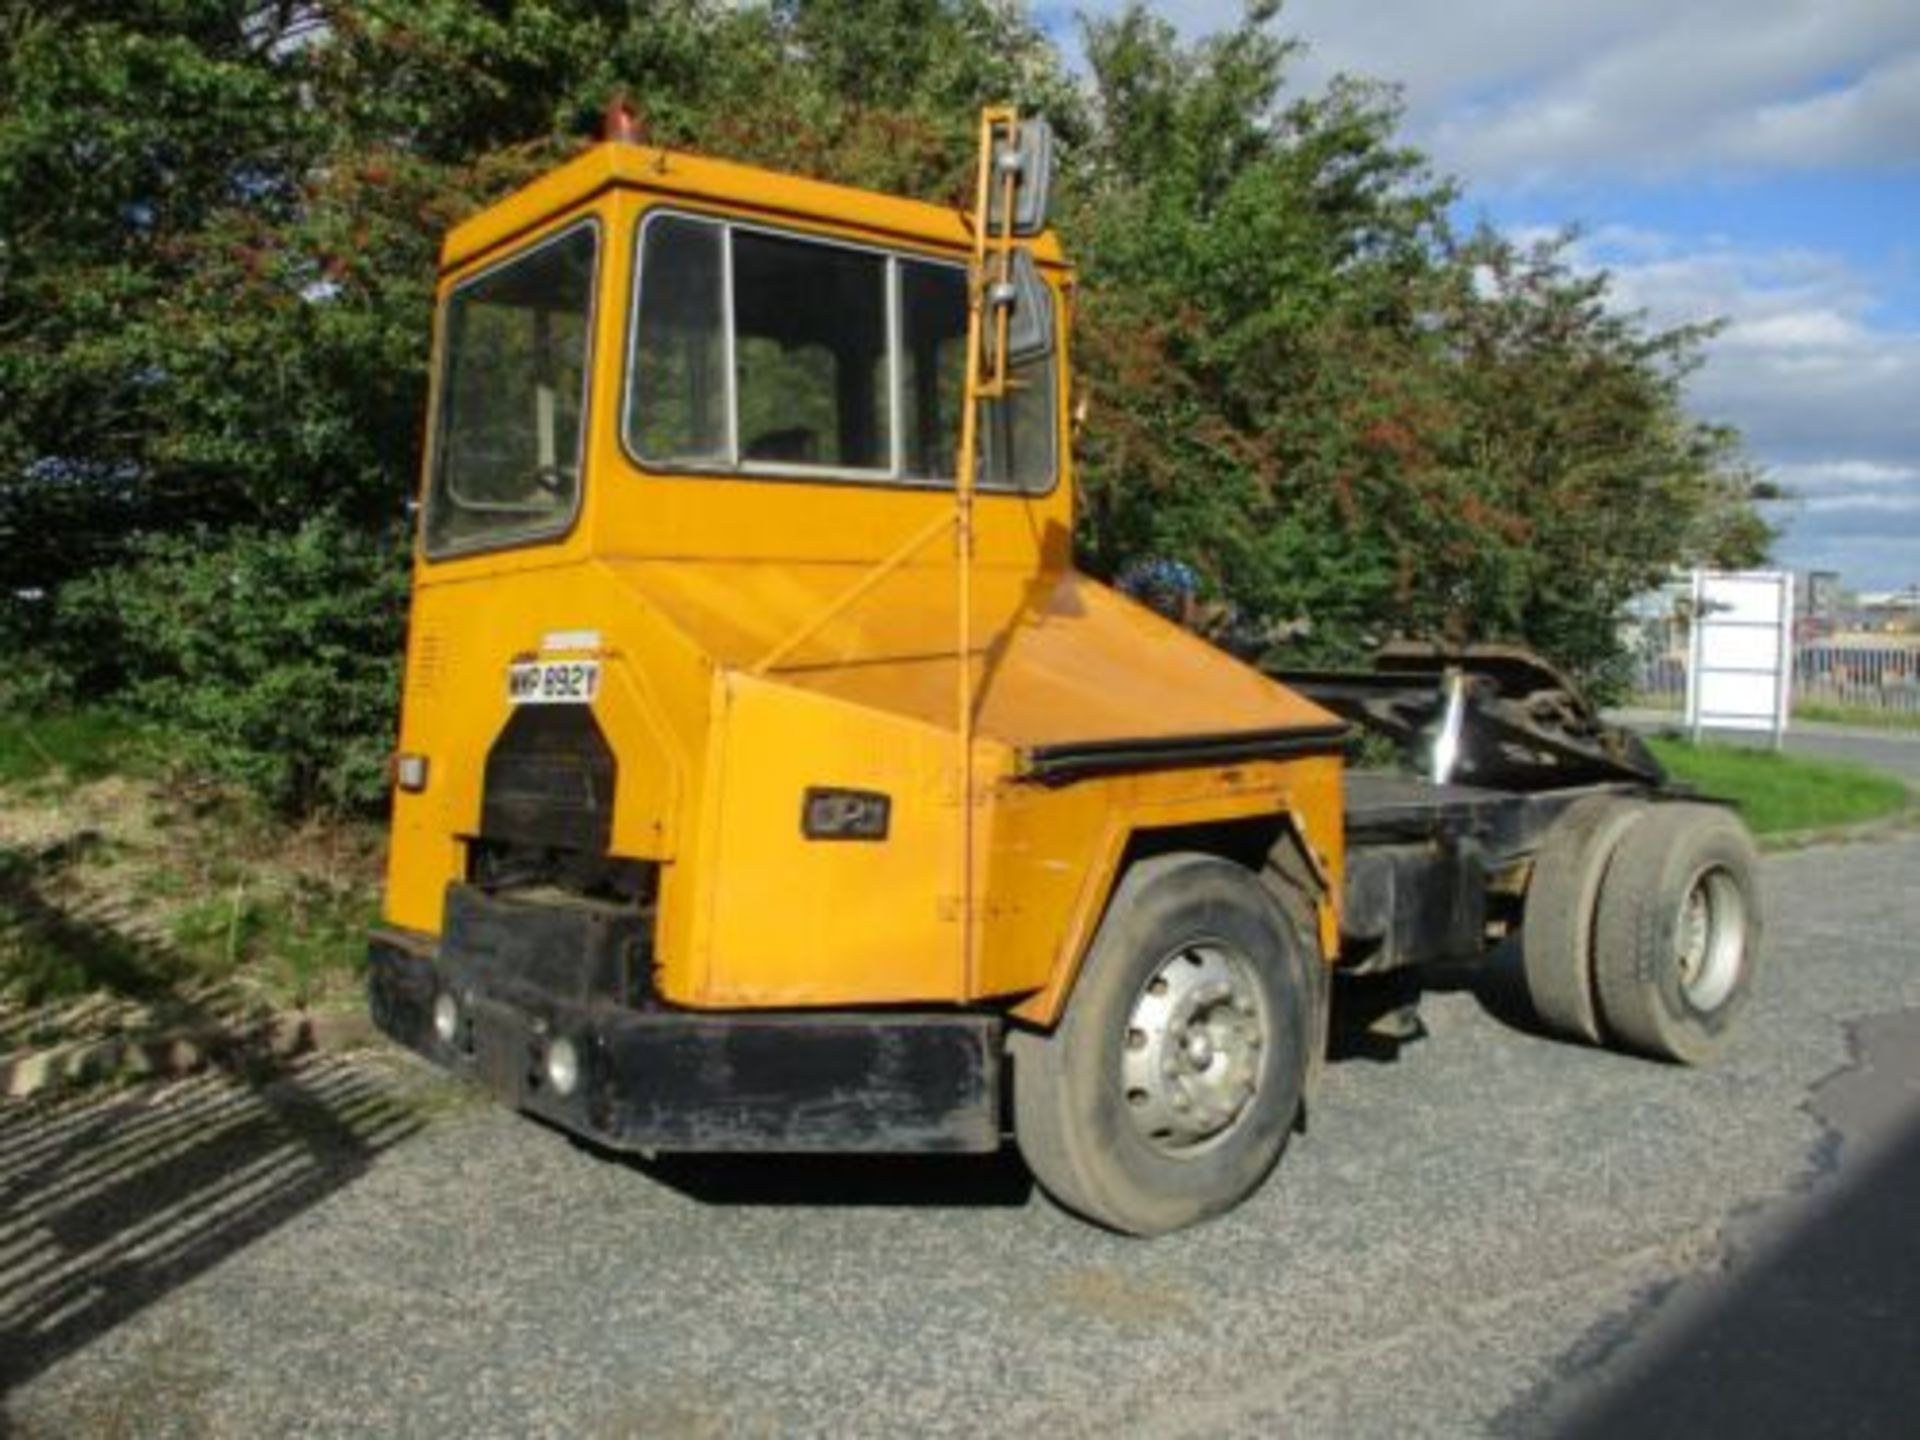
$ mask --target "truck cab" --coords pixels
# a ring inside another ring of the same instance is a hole
[[[937,207],[612,138],[455,228],[441,252],[430,424],[411,602],[384,918],[370,949],[371,1008],[388,1033],[506,1100],[609,1147],[647,1151],[993,1150],[1011,1130],[1049,1191],[1104,1224],[1151,1234],[1226,1208],[1258,1185],[1296,1124],[1324,1033],[1327,970],[1341,956],[1343,718],[1075,569],[1070,347],[1073,271],[1033,213],[1046,141],[1004,111],[986,115],[975,206]]]

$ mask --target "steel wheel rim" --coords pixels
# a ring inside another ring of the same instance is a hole
[[[1253,961],[1226,941],[1206,939],[1183,945],[1158,962],[1140,987],[1123,1028],[1119,1072],[1124,1108],[1139,1137],[1156,1150],[1173,1157],[1188,1157],[1224,1141],[1255,1108],[1271,1031],[1268,1007]]]
[[[1707,1014],[1724,1004],[1732,996],[1741,976],[1748,937],[1747,899],[1733,876],[1722,867],[1710,867],[1695,874],[1681,900],[1675,935],[1675,959],[1682,996],[1696,1010]]]

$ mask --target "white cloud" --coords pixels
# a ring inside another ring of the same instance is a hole
[[[1920,466],[1891,464],[1856,459],[1819,462],[1798,462],[1773,466],[1776,477],[1786,484],[1804,490],[1828,485],[1870,488],[1887,485],[1905,485],[1920,482]]]
[[[1668,257],[1678,252],[1675,238],[1665,233],[1636,225],[1614,222],[1602,226],[1592,234],[1590,242],[1594,248],[1622,258],[1648,260]],[[1528,227],[1528,233],[1537,233],[1540,227]],[[1516,243],[1527,243],[1516,234]]]
[[[1726,328],[1707,345],[1707,363],[1689,379],[1689,404],[1698,414],[1738,426],[1754,458],[1794,497],[1771,511],[1785,531],[1780,555],[1796,566],[1839,569],[1855,584],[1890,586],[1920,578],[1920,332],[1877,322],[1875,286],[1839,256],[1803,249],[1752,251],[1723,241],[1691,249],[1686,239],[1641,228],[1622,234],[1604,228],[1574,246],[1575,263],[1610,270],[1616,304],[1663,326],[1722,320]]]
[[[1876,530],[1883,528],[1878,517],[1893,515],[1920,522],[1920,487],[1901,493],[1818,493],[1805,496],[1799,502],[1810,514],[1821,515],[1844,514],[1874,525]]]
[[[1804,355],[1818,351],[1830,352],[1860,339],[1863,328],[1850,318],[1832,309],[1817,308],[1784,312],[1745,320],[1733,326],[1722,345],[1779,353],[1796,352]]]
[[[1914,168],[1920,158],[1920,4],[1901,0],[1568,0],[1296,0],[1282,12],[1281,27],[1310,43],[1298,77],[1311,87],[1338,70],[1392,81],[1405,87],[1412,133],[1443,165],[1481,185],[1527,185],[1606,175],[1657,179],[1704,170],[1809,169],[1837,165]],[[1152,7],[1191,36],[1232,26],[1242,12],[1239,0],[1167,0]],[[1095,14],[1117,9],[1121,0],[1091,0]]]
[[[1729,157],[1742,162],[1811,168],[1843,164],[1912,165],[1916,158],[1916,137],[1920,135],[1920,49],[1871,67],[1854,82],[1817,93],[1758,106],[1744,131],[1719,136]]]
[[[1548,183],[1603,173],[1660,178],[1703,170],[1809,168],[1837,164],[1910,165],[1916,157],[1900,150],[1920,119],[1920,6],[1867,0],[1712,0],[1642,14],[1637,24],[1583,53],[1549,65],[1508,95],[1482,105],[1452,103],[1433,125],[1430,140],[1441,159],[1484,183]],[[1471,24],[1450,5],[1448,21]]]
[[[1784,467],[1824,464],[1830,474],[1851,473],[1857,480],[1858,466],[1874,465],[1911,480],[1909,472],[1920,462],[1920,332],[1875,323],[1876,288],[1840,257],[1802,250],[1747,251],[1729,244],[1688,253],[1671,248],[1650,260],[1612,250],[1596,237],[1576,251],[1586,263],[1607,265],[1613,275],[1617,300],[1624,308],[1644,310],[1658,324],[1724,320],[1726,328],[1709,346],[1709,362],[1692,381],[1692,402],[1710,417],[1739,424],[1759,456]],[[1855,467],[1851,472],[1834,472],[1836,463]]]

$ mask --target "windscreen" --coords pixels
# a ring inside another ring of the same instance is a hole
[[[426,538],[430,553],[490,547],[556,535],[570,525],[580,494],[597,231],[590,223],[570,230],[461,284],[448,298],[442,324],[442,364],[433,481],[428,498]]]

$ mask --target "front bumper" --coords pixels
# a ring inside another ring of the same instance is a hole
[[[442,951],[423,937],[382,931],[369,944],[369,994],[373,1020],[388,1035],[446,1069],[479,1083],[500,1100],[609,1147],[626,1150],[704,1152],[988,1152],[1000,1147],[1001,1022],[997,1016],[953,1013],[688,1012],[557,993],[502,972],[497,955],[476,958]],[[570,1094],[557,1093],[547,1071],[550,1049],[563,1038],[575,1048],[578,1078]],[[443,1040],[434,1025],[434,1003],[443,994],[454,997],[459,1016],[452,1041]]]

